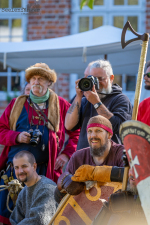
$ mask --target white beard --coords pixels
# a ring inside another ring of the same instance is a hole
[[[33,88],[35,87],[39,87],[39,93],[42,93],[43,89],[41,85],[33,85],[31,88],[33,94]]]
[[[109,78],[108,80],[108,87],[107,88],[103,88],[98,90],[98,94],[100,98],[101,99],[105,97],[106,95],[105,94],[107,94],[111,93],[112,89],[111,83]],[[103,94],[99,94],[101,93],[105,93]]]

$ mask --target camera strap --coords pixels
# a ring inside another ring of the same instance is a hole
[[[57,145],[59,150],[59,138],[55,130],[55,127],[54,126],[45,114],[40,108],[37,103],[32,102],[30,98],[29,97],[29,102],[32,103],[32,108],[33,106],[34,110],[38,109],[38,111],[36,111],[40,118],[43,120],[44,124],[46,124],[47,125],[46,119],[49,123],[50,123],[53,128],[56,135]],[[41,113],[43,117],[40,117],[42,116],[38,113],[40,112]]]
[[[49,120],[45,114],[40,108],[37,103],[33,103],[32,101],[32,105],[35,110],[36,110],[36,108],[40,111],[40,112],[44,118],[41,118],[39,112],[37,111],[36,111],[40,118],[44,121],[47,120],[51,125],[54,129],[55,132],[55,129],[53,125],[50,120]],[[46,124],[47,126],[47,121]],[[44,119],[45,119],[46,120],[44,120]],[[36,106],[36,107],[35,107],[35,106]]]

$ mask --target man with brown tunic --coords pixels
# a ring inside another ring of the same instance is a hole
[[[72,155],[67,166],[66,171],[72,174],[75,174],[75,172],[80,166],[84,165],[83,168],[83,174],[89,176],[90,173],[89,169],[90,167],[86,165],[90,165],[94,167],[97,166],[102,166],[106,165],[111,167],[107,167],[107,171],[108,169],[111,173],[111,177],[113,175],[112,172],[115,168],[114,167],[112,171],[112,166],[121,167],[123,167],[123,163],[122,158],[124,147],[123,145],[117,144],[111,140],[113,133],[112,129],[112,125],[108,119],[102,116],[98,115],[91,118],[90,119],[87,125],[87,137],[89,145],[89,147],[79,150]],[[87,175],[86,173],[86,169],[84,168],[88,168],[87,171]],[[118,167],[117,169],[118,173],[119,173]],[[77,177],[75,181],[79,181],[77,179]],[[87,181],[89,177],[86,178]],[[123,172],[122,168],[121,171]]]
[[[112,126],[111,122],[106,118],[100,115],[98,115],[91,118],[90,119],[87,125],[87,136],[89,147],[76,151],[72,156],[69,161],[66,170],[66,172],[61,175],[58,180],[57,184],[57,188],[55,192],[55,198],[58,203],[63,196],[65,195],[60,192],[63,189],[68,193],[72,195],[77,195],[83,190],[85,181],[93,181],[108,182],[115,181],[121,182],[123,178],[124,169],[123,165],[123,161],[122,159],[124,147],[123,145],[117,144],[111,140],[112,134],[113,136]]]

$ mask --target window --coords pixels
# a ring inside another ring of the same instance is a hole
[[[103,17],[101,16],[92,16],[90,17],[79,17],[79,33],[87,31],[91,29],[94,29],[103,25]]]
[[[7,0],[0,0],[0,8],[8,8],[9,6],[9,1]]]
[[[126,75],[126,91],[135,91],[136,83],[136,76],[134,76]]]
[[[138,5],[138,3],[139,5],[138,0],[114,0],[114,5]]]
[[[102,0],[95,0],[94,3],[94,5],[103,5],[104,3],[104,1]]]
[[[23,35],[22,24],[22,20],[20,19],[0,19],[0,41],[2,42],[6,42],[10,41],[15,42],[19,42],[23,40]]]
[[[16,76],[12,76],[11,79],[11,91],[20,91],[20,76],[19,78],[18,73]]]
[[[115,74],[113,83],[115,84],[116,82],[121,88],[122,86],[122,75],[116,75]]]
[[[25,17],[22,14],[17,12],[18,13],[13,12],[13,13],[10,12],[6,18],[6,12],[7,10],[15,8],[21,8],[22,6],[22,0],[0,0],[0,8],[8,8],[5,12],[5,10],[4,9],[2,13],[0,13],[0,42],[19,42],[23,41],[23,32],[22,19]],[[19,16],[21,18],[18,18],[18,14]],[[1,12],[1,9],[0,10]]]
[[[4,92],[8,92],[10,96],[15,94],[15,92],[20,93],[17,91],[20,91],[21,83],[22,80],[20,80],[25,78],[21,77],[22,73],[13,69],[12,69],[8,67],[4,70],[3,68],[3,64],[1,62],[0,65],[0,97],[2,97],[4,101],[5,100],[3,94]],[[8,75],[9,72],[9,77]]]
[[[7,76],[0,76],[0,81],[1,79],[0,86],[0,91],[4,91],[7,90]]]
[[[22,0],[0,0],[0,8],[21,8],[22,4]]]
[[[114,0],[114,5],[124,5],[124,0]]]
[[[89,17],[80,17],[79,20],[79,32],[84,32],[89,30]]]
[[[128,19],[127,20],[131,22],[129,23],[131,23],[134,30],[137,31],[138,29],[137,25],[138,27],[138,18],[135,16],[128,16]]]
[[[138,0],[128,0],[128,5],[138,5]]]
[[[12,7],[15,8],[21,8],[21,0],[12,0]]]
[[[114,16],[113,19],[113,24],[114,26],[119,28],[123,28],[124,25],[126,21],[130,21],[130,22],[132,26],[135,31],[138,31],[138,17],[136,16],[128,16],[127,18],[122,16]]]
[[[13,19],[12,22],[11,37],[12,35],[11,41],[17,42],[22,41],[23,32],[22,31],[22,26],[21,21],[22,23],[21,19]]]
[[[98,5],[96,6],[100,5],[104,5],[104,0],[94,0],[94,5]],[[79,3],[80,5],[82,0],[80,0]]]
[[[99,16],[94,16],[93,19],[93,29],[103,25],[103,17]]]
[[[9,36],[8,38],[9,34],[9,20],[5,19],[1,20],[0,21],[0,41],[3,42],[8,42],[9,40]]]
[[[123,28],[124,24],[124,17],[122,16],[114,16],[114,23],[113,21],[114,26],[119,28]]]

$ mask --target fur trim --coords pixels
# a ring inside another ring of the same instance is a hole
[[[28,97],[28,95],[22,95],[18,97],[17,97],[13,106],[10,114],[9,121],[10,129],[14,131],[16,130],[16,124],[19,117],[21,113],[25,102]]]
[[[55,71],[50,69],[45,63],[38,63],[30,67],[25,70],[26,74],[25,75],[27,82],[30,82],[30,78],[31,80],[32,76],[37,75],[43,76],[44,77],[48,79],[48,80],[53,82],[54,83],[56,82],[57,78],[56,72]]]
[[[48,125],[48,127],[49,129],[54,131],[54,129],[55,127],[55,132],[57,132],[59,131],[60,115],[59,100],[57,94],[50,89],[49,88],[50,94],[50,96],[48,104],[48,118],[51,122],[53,124],[54,128],[52,126],[49,122]],[[20,96],[16,99],[11,111],[10,116],[9,122],[10,126],[10,129],[15,131],[16,129],[16,124],[19,117],[21,113],[25,102],[28,97],[28,95],[24,95]]]
[[[57,94],[50,89],[49,88],[50,94],[50,96],[48,104],[48,118],[51,122],[55,128],[55,131],[58,132],[59,130],[60,119],[60,115],[59,100]],[[49,129],[54,131],[54,130],[50,123],[48,123],[48,127]]]

